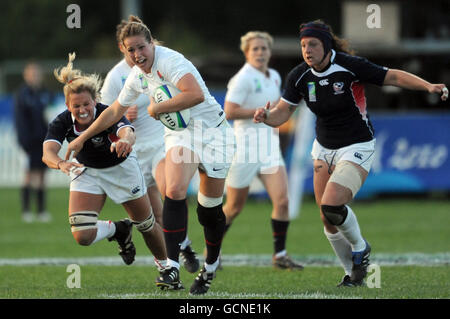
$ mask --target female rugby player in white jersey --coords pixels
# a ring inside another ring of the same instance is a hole
[[[135,65],[130,73],[118,98],[83,134],[69,144],[67,158],[72,151],[79,152],[86,140],[113,123],[125,113],[128,107],[133,106],[141,92],[153,97],[155,89],[165,83],[177,87],[180,93],[166,101],[156,104],[152,98],[147,112],[156,119],[160,113],[176,111],[189,108],[191,120],[185,131],[177,132],[166,129],[165,137],[166,158],[165,163],[166,185],[166,195],[163,207],[163,225],[170,267],[156,282],[161,288],[178,289],[183,287],[179,277],[179,259],[180,244],[186,236],[187,218],[187,210],[186,197],[189,183],[198,169],[200,177],[197,212],[199,222],[203,226],[207,252],[205,263],[190,289],[190,294],[203,294],[207,292],[214,277],[219,263],[219,255],[225,227],[225,216],[222,210],[222,203],[225,180],[234,152],[234,136],[226,136],[229,127],[222,109],[209,92],[200,74],[191,62],[178,52],[155,44],[149,29],[138,17],[130,16],[128,24],[122,28],[120,39],[126,51]]]
[[[303,98],[316,117],[316,137],[311,154],[314,161],[314,192],[324,226],[324,232],[344,268],[346,274],[339,286],[363,286],[369,263],[371,248],[369,244],[362,236],[356,216],[348,205],[361,187],[368,175],[374,156],[375,145],[374,130],[367,114],[364,84],[368,84],[397,86],[403,88],[442,94],[441,100],[448,99],[448,90],[444,84],[432,84],[414,75],[404,71],[383,67],[372,63],[366,59],[349,54],[346,42],[334,35],[329,25],[319,20],[300,25],[300,41],[304,62],[292,69],[287,78],[281,101],[273,108],[269,110],[269,103],[263,108],[259,108],[254,115],[254,121],[258,123],[262,122],[275,127],[287,121]]]
[[[69,206],[69,220],[74,238],[81,245],[91,245],[103,239],[116,240],[119,244],[120,254],[126,264],[131,264],[134,260],[136,252],[131,235],[133,223],[142,234],[145,242],[155,258],[155,262],[160,272],[164,271],[167,265],[166,249],[162,229],[155,221],[146,192],[146,185],[132,147],[135,137],[131,124],[124,116],[85,142],[85,147],[76,156],[73,161],[63,160],[58,156],[63,140],[72,141],[91,125],[100,114],[106,110],[108,106],[95,102],[98,100],[101,81],[97,75],[86,75],[73,68],[72,62],[75,58],[75,54],[70,54],[68,66],[55,71],[56,78],[63,84],[67,110],[58,115],[49,125],[47,134],[43,146],[43,161],[48,167],[59,170],[71,176]],[[116,203],[122,204],[131,219],[126,219],[116,222],[98,220],[98,216],[105,203],[106,195]]]
[[[281,96],[281,77],[277,71],[268,67],[273,43],[273,38],[267,32],[251,31],[241,37],[241,49],[245,56],[246,62],[237,74],[233,76],[229,83],[224,105],[227,119],[234,120],[234,131],[236,138],[237,151],[226,180],[227,192],[226,201],[223,210],[227,218],[227,229],[242,210],[248,197],[249,187],[255,176],[259,177],[268,193],[273,205],[271,220],[274,248],[274,252],[272,260],[274,267],[282,269],[303,269],[302,265],[292,260],[286,251],[286,240],[289,223],[288,206],[288,184],[287,175],[279,144],[279,138],[273,128],[261,123],[253,123],[253,115],[256,109],[268,101],[275,106]]]
[[[136,141],[133,148],[136,152],[145,180],[147,186],[149,199],[157,222],[162,226],[162,214],[163,206],[160,194],[165,195],[165,164],[164,127],[161,122],[154,119],[147,113],[147,108],[150,103],[149,97],[142,93],[137,99],[134,105],[129,107],[126,113],[127,119],[132,122],[135,129]],[[120,40],[120,34],[123,28],[128,22],[123,20],[120,24],[117,25],[116,37],[119,49],[125,57],[110,70],[105,79],[101,92],[101,102],[106,105],[110,105],[117,99],[134,64]],[[181,256],[183,260],[185,268],[191,273],[196,273],[199,269],[199,261],[190,245],[191,243],[186,233],[186,237],[180,245]]]

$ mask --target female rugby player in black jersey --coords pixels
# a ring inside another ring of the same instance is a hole
[[[334,35],[329,25],[319,20],[300,25],[300,40],[304,62],[295,67],[288,75],[285,87],[280,102],[272,108],[268,102],[264,108],[257,109],[254,115],[254,122],[262,122],[275,127],[287,121],[303,98],[316,117],[316,138],[313,144],[312,155],[314,162],[314,190],[316,202],[320,209],[320,215],[324,225],[324,232],[345,270],[345,275],[339,286],[361,286],[367,273],[371,248],[369,244],[362,236],[356,216],[348,205],[361,187],[369,172],[374,156],[375,144],[374,131],[367,114],[364,87],[366,83],[378,85],[391,85],[407,89],[428,91],[430,93],[442,94],[441,99],[445,101],[448,97],[448,90],[444,84],[432,84],[414,75],[404,71],[378,66],[361,57],[351,55],[347,48],[347,42]]]

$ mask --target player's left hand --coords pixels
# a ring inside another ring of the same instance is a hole
[[[157,120],[159,120],[159,112],[157,112],[157,104],[153,97],[150,98],[150,103],[148,107],[147,106],[147,110],[149,114],[149,115]]]
[[[110,151],[112,152],[116,151],[118,157],[127,157],[128,155],[132,150],[132,145],[127,139],[123,138],[122,138],[116,142],[113,142],[110,147]]]
[[[67,153],[66,151],[65,160],[68,161],[71,157],[73,158],[77,156],[79,152],[83,149],[84,143],[84,141],[79,137],[76,138],[68,144]]]

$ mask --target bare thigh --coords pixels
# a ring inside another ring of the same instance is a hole
[[[271,200],[274,208],[272,214],[272,218],[285,221],[289,220],[288,207],[288,181],[287,174],[286,170],[284,166],[280,166],[278,170],[273,174],[260,174],[259,176],[266,189]]]
[[[187,190],[190,182],[196,171],[198,167],[198,162],[193,161],[191,162],[177,161],[173,159],[179,158],[179,152],[189,152],[194,159],[195,154],[187,148],[179,147],[172,147],[167,153],[165,161],[165,170],[166,192],[166,196],[174,200],[178,200],[186,198]]]

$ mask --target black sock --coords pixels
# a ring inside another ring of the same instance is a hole
[[[22,210],[23,212],[30,211],[30,202],[31,190],[30,186],[26,185],[24,186],[23,186],[21,190],[21,194]]]
[[[275,254],[284,250],[285,250],[286,239],[287,235],[287,230],[289,225],[289,221],[283,221],[272,219],[271,220],[273,234],[274,248]]]
[[[214,207],[205,207],[199,204],[198,205],[197,210],[199,223],[203,226],[207,252],[207,255],[205,261],[208,264],[212,264],[217,261],[220,253],[221,245],[225,230],[226,217],[225,216],[222,209],[222,204]]]
[[[187,230],[187,217],[188,211],[187,204],[185,199],[179,200],[174,200],[166,196],[164,201],[163,208],[163,229],[166,246],[167,250],[168,258],[179,263],[180,243],[185,239]]]
[[[45,206],[46,194],[44,189],[40,188],[36,190],[37,197],[37,201],[38,213],[41,213],[45,211]]]

